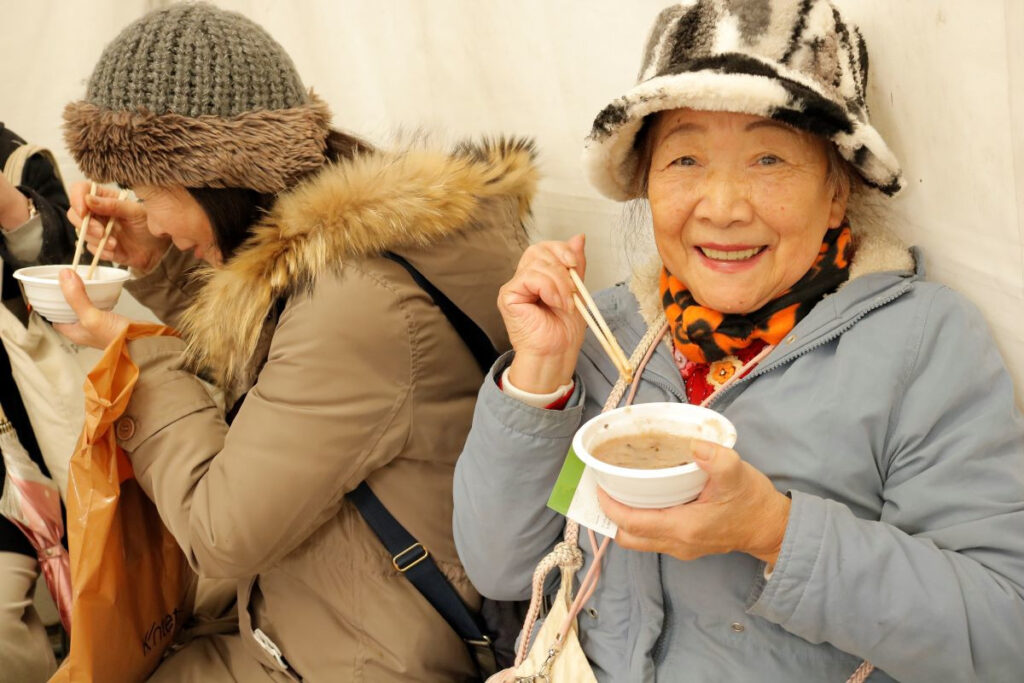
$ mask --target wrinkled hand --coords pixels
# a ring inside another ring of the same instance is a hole
[[[518,388],[535,393],[548,393],[571,381],[577,357],[585,335],[585,323],[575,308],[572,297],[576,289],[567,270],[574,267],[582,278],[585,272],[584,237],[581,233],[566,242],[542,242],[527,249],[519,262],[515,276],[499,290],[498,306],[516,354],[510,369],[510,380]]]
[[[634,508],[618,503],[599,488],[599,499],[604,512],[619,526],[616,544],[628,549],[664,553],[685,561],[708,555],[740,551],[774,565],[781,547],[789,515],[791,500],[775,489],[768,477],[741,459],[735,451],[713,443],[695,440],[693,449],[694,461],[709,474],[708,482],[697,499],[689,503],[668,508],[650,510]]]
[[[157,265],[170,244],[169,237],[156,237],[148,231],[145,209],[142,204],[132,199],[117,200],[118,192],[112,188],[98,187],[96,196],[89,196],[89,182],[79,182],[72,186],[69,193],[70,207],[67,213],[68,218],[77,230],[81,229],[82,218],[87,211],[92,212],[86,235],[86,242],[90,253],[94,253],[102,238],[105,226],[109,217],[113,216],[115,220],[111,236],[99,258],[127,265],[142,272],[147,272]]]
[[[76,344],[101,349],[106,348],[129,325],[129,320],[122,315],[109,311],[103,311],[93,306],[87,295],[83,280],[69,268],[60,272],[60,287],[65,298],[78,317],[78,323],[54,324],[55,329]]]

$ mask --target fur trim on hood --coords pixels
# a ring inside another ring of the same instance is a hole
[[[203,370],[223,387],[231,387],[246,379],[269,311],[277,299],[311,291],[322,272],[338,272],[346,260],[404,248],[428,246],[474,226],[495,208],[494,199],[506,199],[515,205],[517,222],[508,229],[523,231],[538,178],[532,142],[521,139],[501,140],[459,145],[451,153],[417,147],[396,152],[372,152],[329,167],[282,196],[233,257],[222,268],[203,270],[204,283],[196,300],[185,314],[181,328],[187,342],[186,366],[195,371]]]

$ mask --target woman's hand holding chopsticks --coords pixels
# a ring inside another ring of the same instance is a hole
[[[85,241],[90,254],[95,254],[103,239],[107,223],[113,218],[111,234],[99,255],[100,260],[128,265],[142,272],[147,272],[157,265],[170,244],[168,237],[156,237],[150,233],[144,206],[135,200],[120,195],[116,189],[99,186],[94,196],[89,195],[89,182],[80,182],[71,186],[69,195],[70,205],[67,215],[73,225],[80,227],[87,213],[91,216],[86,228]]]
[[[571,267],[582,275],[585,271],[584,236],[578,235],[565,242],[544,242],[531,246],[522,256],[514,277],[499,290],[498,305],[508,331],[511,344],[516,353],[509,371],[509,381],[523,391],[541,394],[550,393],[571,381],[585,333],[585,323],[575,308],[573,297],[577,290],[570,276]]]

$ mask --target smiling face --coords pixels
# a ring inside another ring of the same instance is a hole
[[[173,187],[137,186],[132,189],[145,208],[149,233],[159,237],[168,236],[176,248],[182,251],[191,251],[198,260],[202,260],[215,267],[222,265],[222,257],[208,216],[199,204],[185,188],[179,186]]]
[[[795,284],[813,265],[826,231],[842,224],[848,192],[828,181],[826,143],[817,137],[763,117],[733,113],[681,109],[659,113],[650,130],[651,157],[647,185],[657,247],[666,269],[687,286],[698,303],[724,313],[747,313],[758,309]]]

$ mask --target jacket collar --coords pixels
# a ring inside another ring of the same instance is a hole
[[[911,273],[915,271],[915,256],[902,241],[886,227],[877,224],[866,223],[852,226],[855,251],[851,264],[849,280],[840,287],[840,292],[862,276],[884,272]],[[659,281],[662,265],[661,260],[656,255],[642,261],[634,270],[629,282],[629,288],[639,304],[639,311],[647,325],[661,325],[664,321],[664,313],[659,290]]]
[[[794,328],[791,343],[777,349],[760,364],[763,371],[800,354],[808,347],[852,324],[866,312],[902,295],[913,281],[923,277],[922,261],[917,251],[910,249],[889,230],[877,222],[865,221],[853,230],[857,249],[851,264],[850,279],[835,293],[828,296]],[[619,286],[598,295],[599,303],[611,328],[629,355],[651,325],[661,326],[666,323],[659,293],[660,260],[655,254],[635,268],[627,286]],[[666,339],[649,362],[645,375],[648,380],[658,382],[678,396],[684,396],[683,384],[671,353],[671,341]],[[614,383],[618,373],[595,340],[588,335],[585,342],[586,354],[610,383]]]
[[[194,370],[203,370],[222,386],[231,387],[247,380],[265,320],[276,300],[311,291],[323,272],[338,272],[345,260],[375,255],[387,251],[425,247],[490,222],[486,215],[499,209],[495,199],[509,199],[516,209],[511,217],[502,216],[510,231],[522,231],[538,178],[531,141],[504,139],[460,145],[450,152],[419,147],[392,152],[375,152],[330,166],[281,196],[232,259],[220,269],[205,269],[199,276],[205,279],[198,296],[183,317],[182,330],[187,342],[186,365]]]

